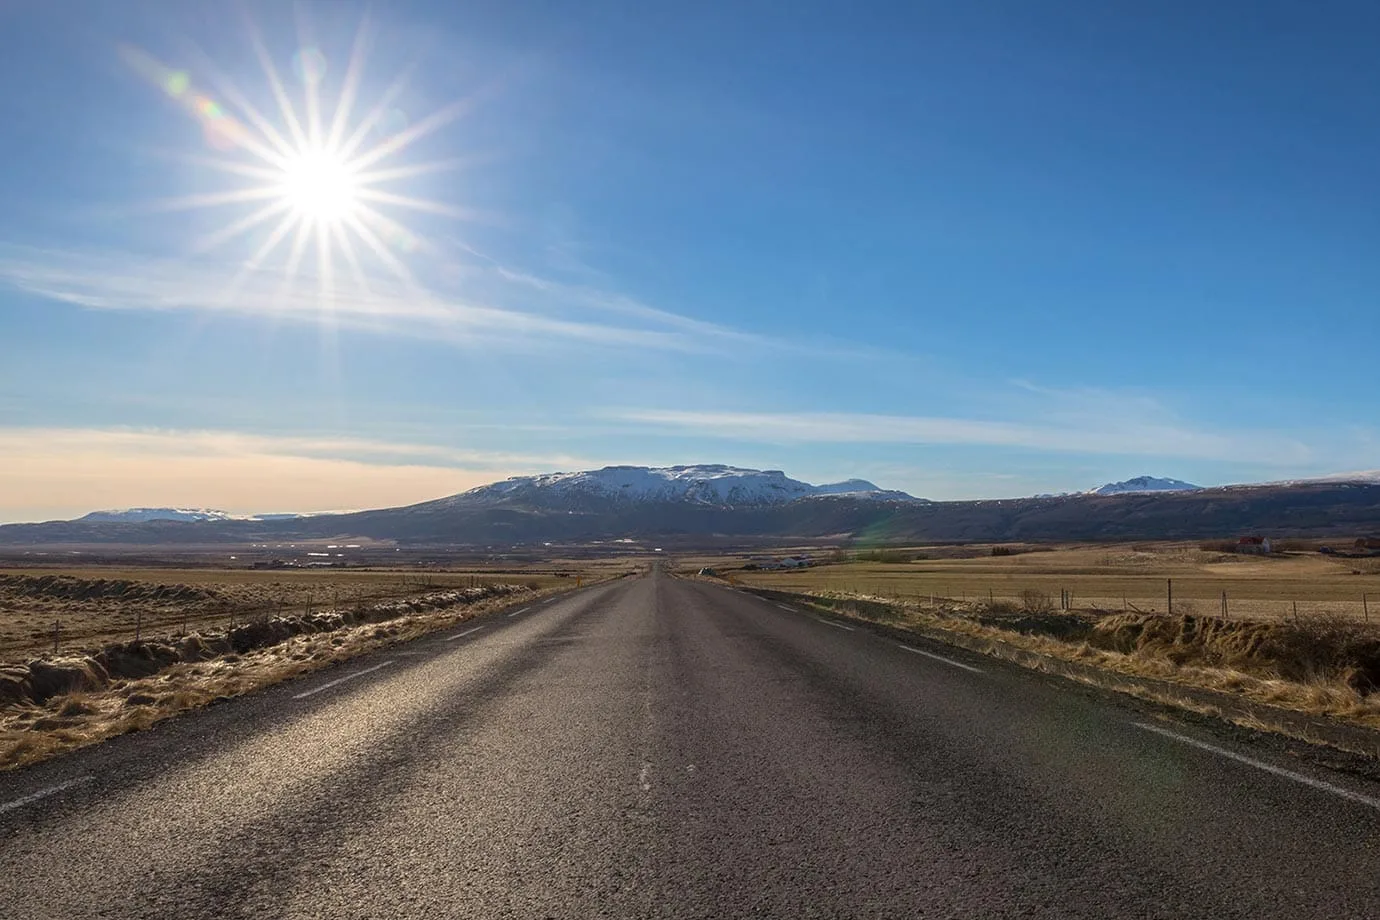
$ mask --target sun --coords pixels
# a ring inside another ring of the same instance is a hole
[[[279,190],[283,200],[299,218],[335,229],[356,214],[360,202],[358,196],[357,171],[351,168],[351,164],[336,153],[322,149],[306,149],[284,159]]]
[[[196,85],[188,72],[168,67],[141,50],[124,45],[120,52],[126,63],[160,89],[201,125],[208,152],[182,158],[234,178],[238,187],[187,195],[158,203],[167,210],[239,207],[245,211],[192,244],[193,253],[206,253],[238,238],[253,237],[239,277],[281,264],[285,291],[314,262],[318,291],[324,303],[344,288],[338,270],[343,262],[355,287],[368,289],[368,267],[379,266],[411,286],[415,284],[405,258],[428,247],[425,240],[396,215],[399,210],[460,218],[471,215],[428,198],[403,194],[393,189],[394,183],[460,167],[459,160],[401,164],[396,161],[410,146],[468,110],[468,100],[460,100],[413,121],[399,105],[406,91],[406,75],[393,81],[370,108],[356,108],[364,80],[364,59],[370,31],[362,21],[343,73],[332,83],[328,58],[318,49],[306,44],[293,55],[292,70],[302,94],[294,101],[291,80],[284,80],[252,22],[249,35],[266,83],[251,94],[206,63],[211,90]],[[277,103],[277,119],[255,107],[249,98],[266,94]],[[334,96],[332,108],[322,105],[326,96]]]

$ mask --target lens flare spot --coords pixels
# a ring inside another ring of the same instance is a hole
[[[400,108],[391,108],[382,115],[375,124],[375,130],[385,137],[389,137],[400,134],[408,128],[410,123],[407,114]]]
[[[174,97],[179,97],[186,93],[190,85],[190,78],[188,74],[182,71],[173,72],[167,76],[164,86],[168,94]]]
[[[309,46],[299,50],[294,54],[292,63],[294,72],[300,81],[305,84],[316,84],[323,80],[327,71],[327,60],[324,54],[317,48]]]

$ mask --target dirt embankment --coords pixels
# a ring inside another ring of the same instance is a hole
[[[298,616],[263,618],[220,631],[159,640],[133,641],[111,644],[90,652],[53,659],[36,659],[22,665],[0,665],[0,706],[44,703],[60,695],[104,689],[119,680],[145,678],[181,662],[198,662],[268,647],[302,634],[330,632],[357,625],[387,621],[413,613],[433,611],[530,590],[518,585],[488,585],[425,594],[412,598]]]
[[[115,643],[60,659],[35,659],[23,665],[0,667],[0,769],[13,768],[130,731],[143,729],[177,714],[350,659],[358,655],[418,636],[511,603],[513,598],[539,593],[527,585],[491,585],[433,592],[400,601],[389,601],[302,616],[264,618],[228,629],[156,641]]]

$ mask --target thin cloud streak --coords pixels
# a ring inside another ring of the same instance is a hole
[[[951,418],[868,414],[730,412],[656,409],[619,411],[609,414],[618,420],[659,426],[677,431],[743,441],[800,444],[843,443],[963,445],[1093,454],[1138,455],[1205,460],[1238,461],[1244,459],[1281,466],[1307,464],[1315,459],[1313,450],[1298,440],[1265,432],[1214,432],[1158,421],[1139,422],[1133,418],[1092,418],[1076,424],[1066,418],[1055,424]]]
[[[355,437],[278,435],[231,431],[171,429],[0,427],[0,455],[17,450],[28,450],[38,446],[54,450],[98,450],[156,456],[187,456],[259,454],[330,458],[392,458],[396,460],[432,460],[485,468],[528,467],[545,470],[553,466],[583,464],[586,459],[564,454],[532,454],[475,450],[423,443],[382,441]]]
[[[527,346],[576,342],[585,345],[698,353],[710,352],[733,335],[714,326],[651,310],[636,315],[643,325],[621,325],[555,317],[537,312],[468,302],[464,299],[437,295],[418,286],[373,279],[367,288],[361,286],[320,292],[285,288],[279,272],[201,263],[184,263],[113,253],[97,255],[54,251],[13,249],[0,252],[0,282],[30,295],[92,309],[163,311],[199,311],[319,324],[324,321],[367,331],[432,338],[442,337],[457,344],[514,345]]]
[[[517,474],[589,465],[584,458],[561,455],[544,456],[469,450],[445,446],[335,437],[273,436],[243,432],[0,427],[0,469],[4,469],[7,488],[0,497],[0,522],[74,517],[100,508],[149,506],[213,507],[236,513],[325,510],[395,506],[429,500]]]

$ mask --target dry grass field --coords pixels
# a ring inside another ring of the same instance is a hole
[[[136,566],[55,566],[0,569],[0,663],[53,654],[55,637],[60,653],[133,638],[137,627],[145,638],[220,627],[267,615],[298,614],[410,597],[445,589],[497,583],[525,585],[537,590],[573,584],[575,579],[615,574],[637,567],[626,560],[604,562],[583,560],[570,563],[550,562],[539,565],[438,570],[396,569],[265,569],[167,568]]]
[[[1207,551],[1189,543],[1049,546],[1045,547],[1013,547],[1014,555],[993,556],[991,546],[919,547],[847,554],[843,560],[884,558],[889,561],[837,561],[842,554],[812,553],[822,564],[800,569],[757,571],[743,567],[764,561],[762,557],[686,557],[677,561],[681,572],[709,566],[743,585],[798,592],[832,592],[897,599],[1006,600],[1019,602],[1028,590],[1050,596],[1057,607],[1062,591],[1072,592],[1072,609],[1167,611],[1167,581],[1173,579],[1174,613],[1220,614],[1222,595],[1227,594],[1229,616],[1268,620],[1293,617],[1296,604],[1300,616],[1333,615],[1364,619],[1368,594],[1370,612],[1380,623],[1380,559],[1334,558],[1314,552],[1293,552],[1261,557]]]

